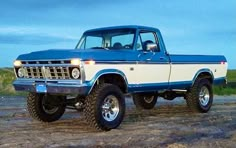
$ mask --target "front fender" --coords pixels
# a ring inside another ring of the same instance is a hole
[[[128,82],[126,77],[124,73],[122,71],[115,69],[103,69],[105,70],[101,70],[95,74],[95,76],[89,81],[85,81],[86,84],[90,86],[91,86],[89,91],[88,94],[90,93],[97,81],[101,76],[108,74],[116,74],[121,76],[124,80],[126,84],[126,86],[128,86]]]

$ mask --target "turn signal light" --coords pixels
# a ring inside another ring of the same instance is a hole
[[[88,60],[90,61],[85,61],[85,64],[91,65],[95,65],[96,62],[92,60]]]

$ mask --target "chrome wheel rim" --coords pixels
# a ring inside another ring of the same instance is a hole
[[[120,110],[119,109],[119,103],[118,99],[114,96],[112,95],[110,95],[106,97],[103,102],[102,107],[102,115],[105,120],[110,122],[111,121],[115,120],[118,115]]]
[[[203,86],[200,91],[199,96],[199,100],[201,105],[204,106],[208,105],[210,98],[210,93],[207,87],[205,86]]]
[[[47,103],[47,99],[49,99],[45,96],[43,96],[42,105],[42,107],[45,113],[50,114],[54,114],[56,112],[58,112],[56,111],[60,108],[58,107],[54,107]]]
[[[153,99],[154,101],[154,96],[147,96],[149,97],[144,97],[144,101],[147,103],[152,103]]]

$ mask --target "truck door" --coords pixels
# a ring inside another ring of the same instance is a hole
[[[137,40],[137,44],[136,49],[137,47],[138,56],[137,67],[135,68],[136,78],[136,79],[140,86],[145,87],[146,87],[146,89],[154,90],[159,89],[167,89],[169,85],[170,64],[168,55],[161,48],[160,43],[159,45],[158,35],[156,32],[141,30],[139,33],[138,39]]]

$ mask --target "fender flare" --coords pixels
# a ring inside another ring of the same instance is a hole
[[[214,76],[211,70],[207,68],[202,69],[198,70],[194,77],[193,76],[192,85],[190,86],[194,86],[193,85],[200,74],[204,73],[208,73],[211,77],[214,82]]]
[[[95,76],[89,81],[87,81],[87,83],[90,87],[89,92],[88,90],[88,94],[91,92],[95,84],[100,77],[107,74],[115,74],[120,75],[123,79],[127,87],[128,87],[128,83],[127,79],[125,75],[122,71],[115,69],[104,69],[102,70],[101,70],[95,74]]]

